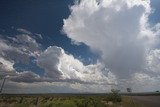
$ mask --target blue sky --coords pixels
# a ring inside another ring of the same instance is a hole
[[[160,6],[159,8],[160,1],[156,0],[151,0],[151,6],[153,7],[154,11],[155,12],[151,14],[149,18],[150,18],[150,22],[154,24],[158,23],[159,21],[160,23],[160,14],[159,16]]]
[[[1,32],[2,34],[6,34],[9,36],[17,36],[15,35],[19,33],[15,30],[18,28],[22,28],[34,33],[41,34],[43,38],[36,41],[42,44],[42,48],[45,49],[49,46],[54,45],[61,47],[66,51],[69,53],[82,60],[84,64],[86,64],[95,63],[97,59],[98,55],[94,54],[90,51],[89,47],[85,45],[82,42],[82,44],[78,46],[71,43],[71,39],[67,38],[61,31],[63,26],[63,19],[68,17],[70,13],[69,8],[70,5],[73,5],[74,1],[75,0],[61,0],[63,1],[57,0],[50,0],[46,1],[42,0],[38,1],[34,1],[30,0],[24,1],[19,0],[15,1],[10,1],[2,0],[0,4],[1,10],[0,24]],[[43,75],[44,72],[45,71],[34,64],[34,66],[31,60],[28,64],[16,63],[14,65],[15,69],[19,72],[23,72],[25,70],[31,70],[37,74],[42,75]]]
[[[11,36],[15,36],[12,34],[16,33],[15,29],[17,28],[21,28],[26,29],[31,32],[41,34],[43,38],[43,40],[41,40],[37,41],[41,43],[43,48],[46,49],[48,46],[53,45],[59,46],[61,47],[68,52],[72,54],[77,58],[81,56],[84,60],[84,63],[88,64],[93,62],[93,64],[96,60],[97,55],[95,55],[91,52],[90,51],[88,47],[82,43],[81,45],[77,46],[78,45],[73,45],[71,44],[71,40],[68,38],[63,34],[61,32],[63,25],[63,19],[67,18],[68,17],[70,13],[69,8],[70,5],[73,5],[74,1],[75,0],[50,0],[46,1],[42,0],[37,1],[28,0],[24,1],[18,0],[14,1],[6,0],[1,0],[0,3],[0,8],[1,6],[0,13],[0,23],[1,32],[3,33],[2,29],[3,30],[5,30],[4,34],[6,33],[10,35]],[[93,61],[89,61],[88,59],[90,56]],[[14,29],[11,28],[14,27]]]
[[[153,46],[143,45],[151,42],[138,40],[135,38],[128,38],[127,34],[132,33],[138,32],[139,25],[136,24],[140,18],[140,15],[146,12],[148,8],[143,3],[139,6],[131,7],[131,9],[124,7],[121,2],[118,4],[122,9],[121,13],[108,12],[102,5],[97,5],[100,9],[96,11],[96,6],[89,1],[84,4],[87,7],[90,2],[93,7],[86,10],[83,6],[83,0],[77,5],[74,0],[26,0],[24,1],[20,0],[0,0],[0,37],[3,49],[6,45],[14,47],[15,51],[11,50],[7,51],[2,49],[1,53],[2,61],[1,75],[8,74],[6,69],[7,73],[3,73],[5,63],[13,70],[13,77],[9,74],[11,82],[15,82],[15,84],[21,82],[27,83],[28,79],[35,77],[28,82],[38,82],[53,82],[53,84],[47,87],[53,87],[54,82],[70,83],[80,83],[82,87],[86,87],[83,83],[87,84],[91,84],[95,81],[98,83],[108,78],[112,78],[107,84],[118,84],[122,85],[121,80],[125,79],[133,83],[131,77],[135,76],[138,81],[139,76],[153,78],[155,74],[159,75],[156,70],[151,73],[149,72],[144,72],[145,70],[140,68],[142,67],[148,70],[148,65],[145,65],[146,61],[144,57],[145,50],[146,48],[151,51],[146,55],[151,55],[153,51],[157,51],[160,43],[157,38],[155,49],[149,49]],[[154,12],[149,14],[147,22],[150,26],[150,28],[144,28],[147,36],[150,34],[159,38],[158,27],[155,32],[152,31],[160,21],[160,13],[159,15],[160,7],[160,0],[151,0],[150,6]],[[115,23],[104,21],[102,17],[111,17]],[[74,87],[69,87],[66,92],[75,91],[78,86],[74,84]],[[93,76],[89,76],[84,72],[89,72],[95,71],[96,72]],[[96,78],[95,75],[103,80],[93,80],[90,78]],[[122,31],[127,27],[129,33]],[[137,88],[137,91],[153,91],[151,90],[141,90]],[[96,87],[93,92],[101,91]],[[125,35],[116,37],[117,33]],[[85,24],[81,29],[81,24],[78,23],[80,22]],[[92,11],[96,12],[90,16],[89,15]],[[106,88],[104,90],[110,89],[110,85]],[[110,11],[114,10],[113,8],[109,7]],[[120,17],[119,19],[114,17],[114,15]],[[85,92],[83,88],[79,91]],[[127,17],[124,23],[124,16]],[[127,23],[132,24],[132,26],[125,24]],[[114,28],[107,28],[108,25]],[[125,42],[130,40],[135,42]],[[84,9],[80,10],[81,5]],[[103,2],[99,4],[106,5]],[[103,36],[97,36],[97,33]],[[13,57],[15,56],[19,56],[21,58]],[[63,66],[69,67],[69,70]],[[101,6],[105,9],[104,10],[100,8]],[[144,7],[145,11],[140,7]],[[138,12],[134,12],[137,8]],[[106,15],[102,13],[106,11]],[[153,39],[148,36],[146,38]],[[66,63],[62,61],[66,59]],[[49,88],[43,90],[51,90]],[[57,89],[57,84],[54,88]],[[118,43],[122,45],[119,47]],[[122,13],[126,11],[126,14]],[[132,44],[138,44],[136,45],[130,45]],[[135,62],[139,62],[136,65]],[[71,73],[70,70],[74,70]],[[61,87],[67,87],[65,85]],[[86,86],[91,88],[92,86]],[[158,65],[157,59],[155,58]],[[130,87],[129,85],[125,87]],[[160,68],[158,67],[153,69]],[[36,79],[40,77],[40,79]],[[155,80],[157,80],[158,76]],[[135,87],[137,87],[136,83]]]

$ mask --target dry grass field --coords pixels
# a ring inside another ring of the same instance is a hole
[[[121,99],[122,97],[121,101],[111,101],[109,97],[106,95],[70,95],[46,95],[39,96],[41,95],[31,96],[24,95],[18,96],[8,96],[2,95],[4,96],[0,96],[0,107],[146,107],[144,106],[138,102],[135,102],[131,96],[122,96]]]

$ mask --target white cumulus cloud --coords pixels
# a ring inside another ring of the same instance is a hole
[[[66,19],[64,19],[64,23],[63,30],[67,35],[71,39],[76,42],[82,42],[89,46],[93,51],[97,51],[102,53],[102,60],[111,71],[119,78],[126,78],[131,76],[131,74],[142,69],[146,66],[146,60],[147,50],[153,45],[155,38],[155,34],[149,26],[148,19],[148,15],[151,13],[150,2],[149,0],[107,0],[109,1],[103,0],[80,0],[80,2],[75,4],[76,5],[71,6],[71,15]]]
[[[106,67],[104,66],[98,62],[95,64],[85,65],[80,61],[69,54],[66,54],[64,50],[62,48],[55,46],[49,46],[45,51],[41,53],[37,59],[37,62],[38,66],[39,66],[45,70],[45,76],[51,79],[59,81],[77,82],[81,83],[100,84],[116,84],[116,79],[112,73],[108,70],[104,68]],[[107,72],[105,76],[103,73],[103,72]]]

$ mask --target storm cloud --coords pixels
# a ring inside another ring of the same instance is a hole
[[[107,0],[109,1],[103,0],[98,1],[96,0],[80,0],[80,2],[70,7],[71,11],[71,15],[66,19],[64,21],[63,31],[66,33],[69,38],[76,42],[82,42],[89,46],[94,52],[100,52],[103,54],[101,55],[102,61],[118,78],[122,79],[131,78],[132,74],[141,70],[146,67],[146,57],[148,53],[147,50],[152,50],[151,48],[154,42],[155,34],[149,26],[148,19],[148,15],[151,13],[150,2],[149,0],[142,0],[144,1],[138,0]]]
[[[72,42],[67,46],[73,45],[72,46],[76,45],[80,46],[84,45],[90,49],[93,54],[100,55],[94,59],[96,59],[95,63],[84,64],[80,56],[78,59],[73,53],[64,48],[52,43],[47,44],[45,41],[39,43],[38,40],[43,38],[41,34],[37,33],[33,33],[25,29],[21,28],[16,28],[16,35],[9,36],[7,35],[0,35],[0,77],[7,77],[6,89],[5,92],[30,92],[30,89],[33,89],[33,92],[104,92],[108,91],[112,88],[117,88],[124,92],[125,92],[127,86],[133,88],[135,92],[156,91],[152,89],[159,89],[160,77],[160,24],[152,25],[148,22],[150,14],[154,12],[151,7],[150,0],[76,0],[74,4],[70,8],[70,14],[67,19],[62,20],[64,23],[62,29],[63,34],[65,33],[67,39],[70,38]],[[31,64],[37,67],[38,69],[27,70],[23,69],[19,72],[15,66],[17,63],[17,67],[24,65],[31,66]],[[13,91],[8,89],[13,86]],[[40,68],[44,72],[40,73]],[[47,40],[50,42],[49,36]]]

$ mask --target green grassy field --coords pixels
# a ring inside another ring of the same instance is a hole
[[[132,97],[128,96],[122,96],[122,100],[120,101],[110,101],[114,99],[110,99],[106,94],[106,96],[96,95],[97,96],[91,95],[84,95],[86,96],[76,95],[44,95],[42,96],[0,96],[0,107],[143,107],[143,106],[137,103],[133,102]]]

